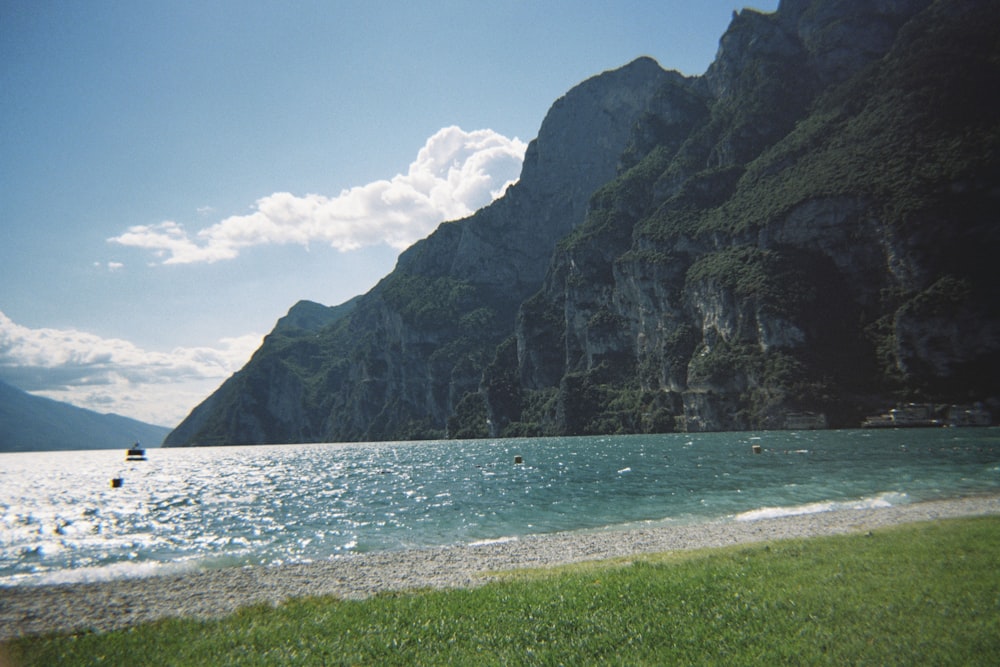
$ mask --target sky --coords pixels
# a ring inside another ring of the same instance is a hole
[[[523,154],[552,103],[580,81],[645,55],[690,76],[705,72],[736,9],[776,10],[778,0],[493,0],[341,0],[293,1],[0,0],[0,379],[33,394],[172,427],[247,361],[278,319],[302,298],[333,306],[366,292],[391,271],[400,252],[444,221],[465,217],[488,203],[517,179]]]

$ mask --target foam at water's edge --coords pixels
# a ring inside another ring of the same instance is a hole
[[[135,562],[121,562],[104,565],[66,569],[34,574],[21,574],[0,578],[0,586],[27,585],[49,585],[90,583],[168,575],[183,574],[197,570],[200,566],[196,559],[186,561],[164,562],[151,561]]]
[[[753,521],[834,511],[884,508],[911,503],[907,493],[887,492],[853,501],[830,501],[816,502],[793,506],[765,507],[736,514],[733,519],[737,521]]]
[[[506,536],[497,538],[477,540],[469,543],[468,546],[473,547],[489,546],[492,545],[518,541],[520,539],[516,536]]]

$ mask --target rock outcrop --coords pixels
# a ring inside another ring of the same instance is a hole
[[[196,410],[166,441],[170,445],[765,428],[811,423],[853,427],[865,413],[899,400],[995,402],[1000,395],[1000,301],[995,293],[1000,210],[1000,50],[991,28],[1000,18],[1000,9],[990,3],[932,0],[783,0],[777,13],[740,12],[721,40],[717,59],[702,77],[684,78],[645,58],[582,83],[555,103],[528,149],[520,181],[502,198],[465,220],[449,222],[402,254],[395,270],[369,293],[335,309],[299,304],[280,323],[248,365]]]
[[[642,58],[618,70],[607,72],[581,83],[554,104],[527,150],[520,180],[502,198],[468,218],[445,224],[400,255],[396,269],[369,293],[322,316],[314,304],[298,303],[272,332],[250,362],[202,404],[167,438],[167,445],[397,439],[443,435],[448,418],[464,395],[478,390],[482,372],[497,345],[512,328],[518,305],[539,287],[556,242],[584,220],[590,193],[615,176],[633,127],[666,85],[683,85],[684,77],[661,69],[652,59]]]

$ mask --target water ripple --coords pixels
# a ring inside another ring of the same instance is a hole
[[[306,562],[342,553],[512,539],[529,533],[590,529],[636,522],[734,519],[816,511],[877,501],[895,503],[1000,490],[1000,432],[996,428],[913,431],[709,434],[446,442],[148,450],[149,462],[124,463],[121,452],[99,451],[0,455],[0,584],[113,577],[201,567]],[[117,475],[126,480],[121,488],[111,489],[108,480]],[[752,454],[752,445],[761,445],[762,454]]]

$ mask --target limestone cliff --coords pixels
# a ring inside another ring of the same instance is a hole
[[[516,327],[517,388],[484,386],[495,433],[593,433],[623,431],[782,428],[811,413],[818,423],[857,427],[864,413],[901,399],[951,402],[996,399],[1000,366],[1000,304],[995,292],[998,274],[989,249],[997,247],[1000,206],[997,161],[999,46],[988,27],[998,11],[981,3],[899,1],[868,3],[784,2],[773,16],[746,11],[735,18],[704,81],[712,94],[709,118],[679,145],[661,144],[593,197],[587,220],[558,247],[543,290],[522,306]],[[512,377],[494,368],[486,377]]]
[[[280,322],[251,361],[191,414],[166,440],[174,445],[785,427],[809,414],[832,426],[857,425],[864,413],[898,400],[995,401],[1000,394],[1000,307],[995,291],[1000,208],[1000,48],[991,28],[1000,20],[997,4],[945,0],[784,0],[775,14],[741,11],[721,38],[717,59],[702,77],[684,78],[645,58],[585,81],[555,103],[528,149],[520,180],[500,199],[467,219],[447,223],[401,255],[395,270],[370,292],[334,309],[300,302]]]
[[[576,86],[554,104],[528,148],[520,179],[501,199],[466,219],[442,224],[433,234],[402,253],[395,269],[369,293],[339,307],[338,315],[323,316],[314,304],[297,304],[272,332],[250,362],[202,404],[167,438],[167,445],[395,439],[444,435],[447,420],[466,393],[477,392],[482,373],[497,344],[511,331],[519,303],[539,288],[555,243],[583,221],[591,192],[614,176],[636,121],[653,107],[664,86],[684,87],[686,78],[663,70],[652,59],[642,58],[622,68],[596,76]]]

